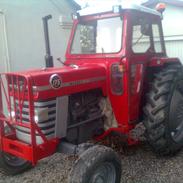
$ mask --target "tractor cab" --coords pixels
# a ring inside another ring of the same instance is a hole
[[[165,49],[163,38],[163,35],[161,23],[162,15],[158,11],[150,9],[140,6],[136,5],[132,5],[122,4],[123,5],[108,6],[101,8],[96,8],[89,7],[82,10],[78,11],[77,15],[73,16],[74,20],[74,24],[70,40],[67,51],[67,58],[84,58],[119,57],[123,57],[129,55],[147,55],[166,56]]]

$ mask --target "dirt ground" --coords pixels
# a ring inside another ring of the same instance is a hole
[[[122,178],[121,183],[183,183],[183,150],[179,152],[176,156],[172,157],[158,157],[152,153],[148,145],[146,143],[133,147],[123,148],[122,153],[121,150],[117,150],[120,154],[123,168],[122,173]],[[11,177],[12,176],[7,176],[0,174],[0,183],[39,183],[37,182],[44,183],[66,183],[67,181],[68,173],[73,163],[74,159],[73,157],[69,157],[58,153],[54,155],[39,162],[36,167],[20,175]]]

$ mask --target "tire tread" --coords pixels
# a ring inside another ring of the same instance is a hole
[[[155,152],[161,155],[170,155],[175,153],[181,147],[177,147],[174,143],[174,146],[167,136],[167,123],[166,121],[168,117],[168,112],[169,106],[172,90],[173,84],[174,86],[174,81],[178,78],[180,74],[179,74],[182,70],[182,66],[177,64],[175,65],[167,66],[158,73],[154,74],[154,79],[152,83],[151,84],[151,88],[149,92],[146,97],[146,104],[144,108],[143,107],[144,114],[144,118],[143,122],[146,129],[145,135],[149,143],[152,147]]]

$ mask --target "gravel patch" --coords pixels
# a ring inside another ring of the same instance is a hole
[[[42,160],[33,168],[29,170],[22,174],[14,176],[6,176],[2,174],[0,174],[0,183],[57,183],[55,182],[63,183],[67,182],[67,177],[71,167],[74,160],[74,159],[75,158],[64,155],[64,154],[57,153],[52,156],[48,158],[46,158]]]
[[[151,150],[147,144],[143,144],[135,147],[126,147],[123,152],[124,153],[120,152],[123,167],[121,183],[183,183],[183,151],[179,152],[176,156],[172,157],[158,157],[153,154]],[[20,175],[14,176],[7,176],[0,174],[0,183],[58,183],[67,183],[68,173],[74,161],[74,157],[69,157],[60,153],[56,153],[56,154],[39,162],[36,167]]]
[[[182,175],[183,169],[183,151],[179,152],[176,156],[172,157],[157,157],[151,150],[147,144],[145,144],[138,147],[130,149],[127,150],[130,151],[130,155],[121,155],[122,162],[123,166],[123,170],[122,174],[123,174],[121,183],[182,183],[183,181],[183,173]]]
[[[144,128],[142,124],[138,124],[136,128],[132,133],[133,137],[141,139],[142,143],[138,145],[134,146],[125,146],[120,137],[106,138],[102,143],[115,149],[120,155],[122,163],[122,176],[121,183],[183,183],[183,150],[179,152],[176,156],[172,157],[158,157],[152,152],[150,148],[147,144],[143,136]],[[39,162],[36,167],[29,170],[22,174],[15,176],[6,176],[0,173],[0,183],[67,183],[67,178],[70,170],[75,160],[75,156],[69,156],[57,153],[52,156],[44,159]]]

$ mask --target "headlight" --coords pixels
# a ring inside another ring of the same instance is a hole
[[[11,114],[12,118],[15,118],[15,111],[11,111]]]
[[[38,108],[40,109],[36,109],[35,112],[34,121],[37,123],[41,122],[46,121],[49,119],[48,112],[48,108]]]
[[[15,120],[15,111],[10,111],[12,112],[8,112],[8,116],[11,117],[12,117],[13,120]]]
[[[39,118],[36,114],[34,117],[35,124],[36,123],[40,122],[39,121]]]

